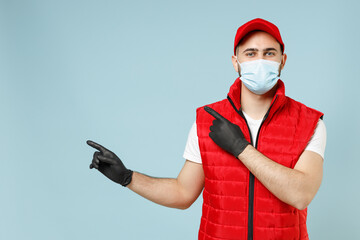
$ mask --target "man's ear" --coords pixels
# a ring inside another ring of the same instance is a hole
[[[234,68],[236,72],[239,72],[240,68],[239,64],[238,64],[236,56],[232,55],[232,63]]]
[[[284,67],[287,59],[287,56],[285,53],[282,55],[281,66],[281,71]]]

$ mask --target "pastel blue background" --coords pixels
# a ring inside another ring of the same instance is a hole
[[[359,142],[359,78],[360,72],[358,52],[360,39],[359,26],[359,1],[144,1],[54,1],[50,0],[20,1],[0,0],[0,144],[1,148],[0,169],[0,239],[12,240],[109,239],[196,239],[201,215],[201,197],[186,211],[159,206],[110,181],[97,171],[89,169],[93,151],[85,142],[89,138],[113,150],[122,158],[127,167],[156,177],[176,177],[185,162],[182,156],[189,130],[195,118],[195,108],[225,98],[229,88],[237,76],[230,61],[235,33],[239,26],[249,20],[258,17],[274,22],[282,33],[288,60],[282,75],[289,96],[325,113],[328,137],[322,186],[309,208],[308,227],[311,239],[360,239]]]

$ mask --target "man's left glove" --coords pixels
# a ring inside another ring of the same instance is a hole
[[[90,169],[95,168],[97,169],[107,177],[113,181],[120,184],[125,187],[131,182],[132,178],[133,171],[127,169],[119,158],[112,152],[99,144],[89,140],[86,143],[90,146],[100,151],[94,153],[92,162],[90,165]]]
[[[246,147],[250,144],[245,138],[239,126],[232,123],[217,112],[211,108],[205,105],[204,110],[216,118],[213,122],[213,126],[210,126],[210,131],[209,135],[212,140],[219,146],[233,155],[237,158],[239,154],[243,152]]]

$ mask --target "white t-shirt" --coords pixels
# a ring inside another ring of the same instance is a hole
[[[326,145],[326,128],[323,120],[319,119],[315,130],[313,135],[310,140],[305,150],[316,152],[324,158],[324,154]],[[191,129],[189,133],[183,157],[188,160],[201,164],[202,162],[199,146],[197,133],[196,120],[193,124]],[[253,142],[255,143],[258,131],[262,121],[262,119],[257,120],[253,119],[243,112],[249,126]]]

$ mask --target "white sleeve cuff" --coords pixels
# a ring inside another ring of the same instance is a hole
[[[324,156],[326,144],[326,128],[324,123],[323,120],[319,119],[318,123],[313,135],[310,140],[305,150],[312,151],[321,155],[324,160]]]
[[[185,149],[183,156],[186,159],[197,163],[202,164],[202,161],[199,146],[197,133],[197,129],[196,122],[194,122],[188,135],[188,137]]]

